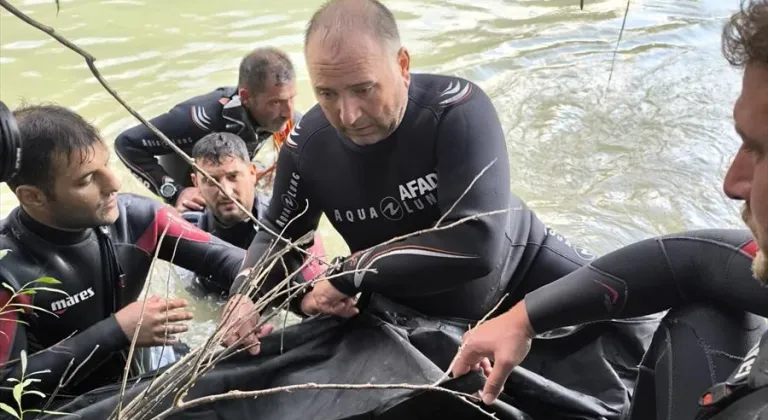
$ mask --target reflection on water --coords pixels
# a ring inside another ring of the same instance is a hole
[[[494,101],[507,133],[513,190],[525,199],[547,224],[574,240],[601,253],[649,236],[685,229],[740,226],[737,207],[721,194],[721,179],[738,142],[731,127],[731,108],[739,87],[739,76],[720,56],[719,39],[722,22],[739,4],[734,0],[633,0],[610,85],[607,80],[626,3],[622,0],[585,1],[585,11],[579,11],[578,0],[489,0],[474,3],[466,0],[386,1],[396,13],[404,42],[411,52],[413,70],[457,74],[482,84]],[[236,82],[238,60],[253,47],[273,44],[290,52],[300,79],[297,106],[304,111],[314,103],[302,55],[302,30],[320,0],[292,0],[259,3],[235,0],[225,3],[170,0],[161,2],[64,0],[58,18],[52,0],[17,1],[22,9],[84,46],[97,58],[97,65],[117,91],[138,110],[149,117],[165,111],[184,98]],[[3,11],[0,17],[0,97],[12,107],[23,101],[55,101],[73,108],[98,125],[108,140],[137,122],[96,83],[81,58]],[[217,306],[212,302],[195,302],[199,321],[194,334],[202,334],[212,328]],[[128,192],[148,193],[114,159],[114,163]],[[0,191],[0,214],[5,215],[16,202],[4,186]],[[345,246],[333,237],[326,241],[332,255],[346,252]],[[163,285],[168,266],[160,263],[156,277]],[[171,291],[184,296],[183,285]],[[324,234],[335,235],[324,223]]]

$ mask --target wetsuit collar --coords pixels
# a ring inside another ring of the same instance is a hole
[[[41,223],[35,220],[23,210],[23,208],[19,207],[19,218],[22,226],[45,241],[58,245],[71,245],[79,243],[88,238],[91,233],[91,229],[86,229],[78,231],[66,231],[54,228]]]

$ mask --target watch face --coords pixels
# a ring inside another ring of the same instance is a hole
[[[163,197],[168,198],[172,197],[176,192],[176,187],[172,184],[163,184],[165,185],[161,186],[160,193]]]

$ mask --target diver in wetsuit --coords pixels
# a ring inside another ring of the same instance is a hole
[[[12,379],[20,379],[22,366],[19,360],[22,350],[27,353],[26,374],[36,373],[27,390],[37,390],[49,396],[61,382],[72,376],[58,395],[67,398],[118,380],[123,374],[130,342],[137,332],[137,352],[153,346],[177,343],[176,335],[187,330],[185,322],[192,318],[184,300],[149,297],[142,316],[143,302],[136,301],[144,285],[154,255],[178,265],[213,279],[224,287],[231,285],[245,253],[184,221],[173,209],[149,198],[118,193],[120,182],[108,166],[109,152],[97,129],[70,110],[57,106],[31,106],[16,110],[13,117],[3,104],[0,109],[0,156],[21,154],[20,167],[2,162],[1,174],[20,202],[0,224],[0,249],[7,250],[0,263],[0,308],[4,308],[0,331],[0,400],[16,408],[11,395]],[[22,406],[30,409],[46,400],[31,396]],[[142,373],[136,357],[131,364],[131,376]],[[42,277],[56,278],[56,284],[33,282]],[[23,293],[23,286],[48,288]],[[18,292],[12,295],[8,287]]]
[[[409,53],[400,44],[397,26],[391,12],[378,2],[331,2],[316,13],[308,27],[305,49],[309,72],[318,102],[294,128],[279,155],[272,202],[261,220],[270,228],[294,240],[317,227],[323,212],[353,251],[328,274],[359,270],[316,283],[311,291],[293,300],[307,316],[322,313],[349,316],[356,314],[355,294],[375,292],[427,315],[479,319],[494,306],[505,293],[510,292],[509,305],[531,290],[574,270],[594,256],[547,229],[525,203],[510,192],[508,153],[500,120],[488,96],[477,85],[462,78],[428,74],[409,74]],[[274,237],[264,229],[257,234],[247,253],[241,280],[273,243]],[[378,246],[380,243],[438,225],[445,227],[475,215],[475,220]],[[278,274],[263,289],[275,284]]]
[[[735,127],[743,141],[724,179],[724,191],[731,199],[744,201],[743,219],[751,231],[713,230],[681,233],[645,240],[608,254],[557,281],[532,292],[506,313],[478,327],[466,341],[453,369],[453,375],[461,375],[485,357],[494,358],[494,368],[483,391],[485,403],[491,403],[496,398],[513,369],[525,359],[535,334],[566,325],[653,313],[665,309],[674,308],[664,319],[643,362],[630,416],[634,420],[768,419],[768,333],[755,345],[767,327],[765,321],[745,312],[768,316],[768,197],[768,42],[768,0],[753,0],[745,3],[743,9],[731,17],[723,32],[723,51],[730,64],[744,67],[742,92],[734,107]]]
[[[251,211],[253,215],[262,214],[267,205],[265,197],[271,190],[271,184],[261,184],[256,164],[250,161],[245,142],[235,134],[224,132],[217,132],[206,135],[196,143],[192,150],[191,155],[197,165],[223,186],[229,197],[203,175],[195,171],[191,176],[194,187],[198,189],[205,202],[205,211],[188,211],[181,214],[185,219],[205,231],[233,245],[243,249],[247,248],[252,242],[258,227],[248,216],[235,205],[232,199]],[[208,278],[197,276],[196,281],[200,283],[206,291],[227,297],[229,289],[221,289],[218,282],[213,282]],[[318,260],[312,260],[302,272],[303,281],[311,280],[324,269]],[[316,233],[314,245],[308,250],[317,257],[324,258],[324,251],[320,235]]]
[[[194,97],[178,104],[166,113],[149,121],[188,154],[199,139],[211,132],[228,132],[236,134],[245,141],[251,158],[255,157],[271,137],[274,149],[279,149],[295,123],[301,118],[301,114],[293,109],[296,92],[294,68],[288,56],[283,52],[274,48],[258,48],[246,55],[240,63],[238,87],[220,87],[206,94]],[[202,210],[205,203],[198,190],[192,185],[188,175],[191,168],[184,162],[178,163],[184,170],[175,178],[168,174],[172,171],[159,162],[156,156],[178,160],[172,150],[142,123],[121,133],[115,140],[115,152],[122,162],[146,187],[172,205],[180,212]],[[271,163],[261,169],[270,177]]]

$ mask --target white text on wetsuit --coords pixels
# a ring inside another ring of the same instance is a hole
[[[384,197],[380,202],[377,208],[373,206],[351,210],[334,209],[334,221],[354,223],[360,221],[376,219],[381,215],[386,219],[394,221],[401,220],[405,214],[423,210],[429,206],[437,205],[437,198],[434,193],[438,185],[437,173],[431,173],[407,182],[398,186],[399,200],[391,196]]]
[[[51,310],[54,312],[60,311],[75,305],[95,295],[93,289],[89,287],[89,288],[85,290],[61,300],[55,301],[51,305]]]
[[[295,171],[291,175],[288,191],[281,196],[280,198],[283,205],[281,213],[276,222],[277,225],[282,228],[290,221],[294,212],[299,208],[299,204],[296,198],[298,193],[298,185],[300,177]]]

